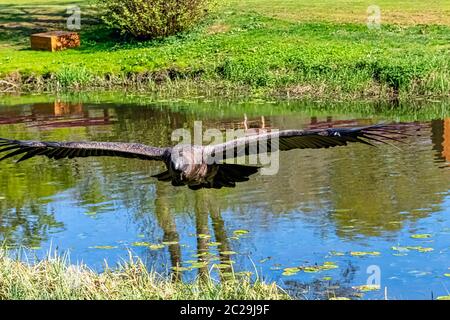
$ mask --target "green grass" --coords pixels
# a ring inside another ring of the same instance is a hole
[[[214,91],[224,88],[243,89],[246,93],[288,97],[372,98],[448,96],[450,91],[450,25],[449,20],[450,0],[423,3],[419,1],[378,1],[387,18],[380,30],[369,30],[365,24],[367,1],[338,1],[324,0],[312,3],[304,1],[282,0],[273,1],[263,0],[231,0],[219,6],[206,22],[191,32],[165,39],[142,42],[116,41],[109,32],[93,22],[92,17],[82,23],[82,48],[54,53],[32,51],[28,49],[28,35],[36,24],[45,29],[63,27],[54,21],[58,16],[63,23],[65,3],[74,3],[63,0],[51,2],[46,6],[36,3],[26,5],[19,2],[1,4],[0,20],[11,21],[0,27],[0,80],[0,91],[21,89],[54,91],[63,88],[78,89],[94,87],[130,87],[155,92],[165,87],[195,86]],[[86,2],[79,2],[86,13],[93,14]],[[10,32],[17,25],[22,26],[19,32]],[[30,13],[25,16],[18,14],[22,10]]]
[[[252,282],[246,277],[233,277],[220,283],[210,278],[195,281],[188,283],[177,281],[147,270],[140,260],[131,260],[114,269],[107,268],[104,272],[98,273],[91,270],[84,265],[69,265],[67,257],[51,256],[32,265],[9,257],[4,251],[0,251],[0,300],[35,300],[39,299],[64,300],[85,300],[89,299],[102,300],[130,299],[137,300],[143,299],[148,300],[184,300],[211,299],[218,300],[241,299],[289,299],[289,296],[274,284],[267,284],[260,281]]]

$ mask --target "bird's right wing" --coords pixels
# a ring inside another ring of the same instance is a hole
[[[18,155],[23,155],[17,162],[20,162],[36,156],[45,156],[51,159],[56,159],[98,156],[106,156],[130,158],[134,158],[146,160],[163,160],[163,154],[167,148],[158,148],[136,143],[106,142],[48,142],[32,141],[12,140],[0,138],[0,154],[6,153],[0,160],[0,161]]]
[[[400,141],[404,134],[398,132],[397,127],[382,124],[369,126],[352,128],[336,128],[305,130],[287,130],[251,135],[220,144],[207,146],[204,151],[211,157],[219,159],[225,159],[240,156],[267,152],[284,151],[295,149],[312,149],[327,148],[339,146],[345,146],[349,143],[359,143],[373,146],[372,142],[388,143],[386,140]],[[261,145],[264,147],[261,151]]]

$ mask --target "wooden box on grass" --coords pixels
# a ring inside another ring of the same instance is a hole
[[[52,32],[39,33],[31,35],[31,48],[35,50],[57,51],[62,50],[68,48],[74,48],[80,46],[80,38],[79,34],[75,32],[65,31],[50,31]]]

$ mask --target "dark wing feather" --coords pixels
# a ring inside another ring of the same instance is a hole
[[[0,161],[6,159],[19,155],[23,156],[17,161],[20,162],[36,156],[45,156],[51,159],[58,159],[79,157],[102,156],[110,156],[141,159],[146,160],[161,160],[166,149],[153,147],[135,143],[103,142],[50,142],[30,141],[12,140],[0,138],[0,155],[4,155],[0,159]]]
[[[339,146],[345,146],[349,143],[360,143],[373,146],[372,142],[388,143],[383,140],[391,140],[400,141],[399,139],[388,136],[393,134],[390,125],[375,125],[373,126],[351,128],[337,128],[306,130],[288,130],[262,133],[255,135],[251,135],[233,140],[222,144],[208,146],[206,150],[210,155],[216,159],[224,159],[264,152],[285,151],[295,149],[312,149],[327,148]],[[401,134],[396,132],[398,136],[402,137]],[[259,149],[262,144],[263,149]],[[386,128],[386,132],[382,131]]]

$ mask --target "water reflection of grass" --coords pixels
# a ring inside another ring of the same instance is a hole
[[[5,251],[0,251],[0,299],[98,299],[102,300],[123,299],[143,299],[147,300],[160,299],[186,300],[201,299],[289,299],[289,296],[273,283],[265,283],[257,280],[253,282],[247,277],[234,277],[221,282],[214,281],[211,277],[198,279],[192,282],[186,283],[162,276],[157,273],[147,270],[140,260],[131,260],[120,265],[115,269],[107,269],[101,273],[97,273],[82,265],[70,265],[66,256],[51,256],[35,264],[28,264],[9,257]]]

